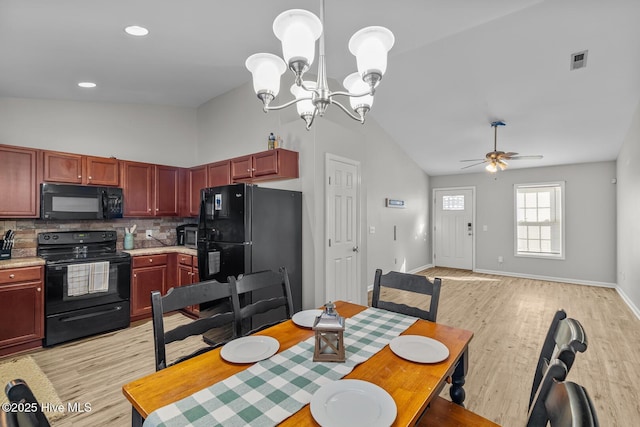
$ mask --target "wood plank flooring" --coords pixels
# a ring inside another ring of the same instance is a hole
[[[587,330],[589,346],[585,353],[578,354],[568,378],[586,387],[596,407],[601,425],[606,426],[640,425],[640,323],[613,289],[471,273],[467,271],[437,268],[423,271],[429,277],[441,277],[443,284],[438,315],[439,322],[471,330],[475,335],[470,346],[470,368],[465,387],[467,394],[466,407],[504,426],[524,426],[531,384],[538,355],[551,318],[558,308],[564,308],[570,316],[578,319]],[[91,403],[91,413],[71,413],[55,423],[56,427],[79,426],[127,426],[130,422],[130,406],[121,391],[122,384],[154,372],[153,335],[150,320],[127,329],[50,348],[29,352],[52,382],[63,402]],[[167,320],[176,325],[187,320],[177,313]],[[197,340],[183,345],[188,348],[201,345]],[[442,396],[449,397],[446,387]],[[395,295],[399,300],[407,296]]]

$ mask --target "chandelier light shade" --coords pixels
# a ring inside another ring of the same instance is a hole
[[[268,103],[279,94],[281,76],[286,70],[286,66],[282,59],[275,55],[267,53],[259,53],[250,56],[245,63],[246,68],[253,74],[253,82],[254,90],[259,98],[263,99],[263,103],[265,97],[269,98]]]
[[[355,33],[349,41],[349,49],[356,58],[357,72],[346,77],[343,84],[348,91],[331,91],[328,86],[326,70],[324,38],[324,0],[320,0],[320,18],[308,11],[300,9],[293,9],[283,12],[276,17],[273,23],[273,33],[281,41],[284,61],[275,55],[267,53],[260,53],[250,56],[245,63],[246,67],[253,75],[253,84],[255,93],[262,102],[264,111],[279,110],[296,104],[298,112],[309,130],[316,116],[323,116],[328,106],[334,104],[354,120],[364,123],[366,114],[371,108],[375,91],[387,68],[387,56],[395,41],[393,33],[384,27],[374,26],[364,28]],[[271,103],[279,93],[281,76],[288,67],[294,74],[294,84],[290,90],[295,99],[273,107]],[[304,81],[303,76],[314,62],[316,41],[319,41],[319,49],[317,82]],[[337,96],[348,96],[352,111],[338,101]]]

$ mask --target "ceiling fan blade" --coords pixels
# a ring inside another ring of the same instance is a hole
[[[463,167],[460,169],[465,169],[475,166],[485,163],[484,159],[483,161]]]
[[[468,159],[464,160],[460,160],[460,162],[469,162],[474,161],[478,162],[486,160],[484,159]]]
[[[503,154],[499,157],[509,159],[513,157],[518,155],[518,153],[514,152],[507,152]]]
[[[541,155],[524,155],[522,156],[518,156],[509,158],[512,160],[525,159],[541,159],[544,157]]]

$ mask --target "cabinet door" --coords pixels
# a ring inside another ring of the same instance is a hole
[[[253,176],[253,167],[252,156],[246,156],[238,158],[231,159],[231,177],[232,181],[250,178]]]
[[[161,292],[164,296],[166,292],[167,274],[167,265],[156,266],[141,268],[137,268],[133,270],[131,298],[131,317],[137,316],[146,315],[151,313],[151,292],[156,290]]]
[[[120,163],[122,176],[122,184],[124,201],[124,216],[140,217],[141,216],[154,216],[153,205],[153,197],[154,165],[145,163],[123,161]]]
[[[155,216],[179,216],[179,168],[169,166],[155,165]]]
[[[0,348],[3,347],[42,339],[44,335],[44,295],[41,281],[0,285]]]
[[[43,180],[53,182],[63,183],[82,184],[83,180],[83,169],[82,165],[83,161],[83,156],[69,153],[62,153],[50,151],[43,151],[44,173]]]
[[[87,155],[86,160],[86,183],[88,184],[110,186],[119,186],[119,177],[118,160],[114,158],[92,157]]]
[[[270,150],[264,152],[255,154],[253,157],[253,176],[257,177],[265,175],[278,174],[278,151],[274,150]]]
[[[232,183],[231,178],[231,161],[225,161],[212,163],[208,165],[208,187],[213,187],[227,185]]]
[[[189,169],[187,173],[188,177],[187,181],[188,183],[187,204],[189,209],[188,212],[188,216],[196,217],[199,215],[200,205],[200,190],[207,187],[207,165]]]
[[[15,147],[0,146],[0,180],[3,190],[0,199],[0,218],[39,218],[39,211],[38,150]]]

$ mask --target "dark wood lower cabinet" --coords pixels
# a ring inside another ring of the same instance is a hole
[[[157,290],[164,294],[166,293],[168,280],[168,254],[160,255],[138,256],[133,257],[132,266],[131,295],[131,320],[134,321],[149,317],[151,314],[151,292]]]
[[[44,267],[40,266],[17,268],[0,270],[0,356],[41,346],[44,335],[44,296],[43,285]]]

